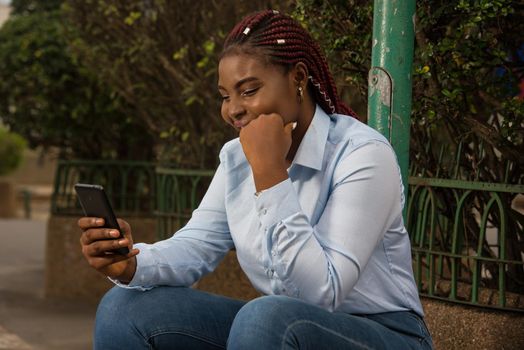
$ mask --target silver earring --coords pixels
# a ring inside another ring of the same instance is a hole
[[[297,92],[299,103],[302,103],[303,101],[303,90],[302,86],[299,86],[297,90]]]

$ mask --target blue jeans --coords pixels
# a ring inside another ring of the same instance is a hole
[[[95,327],[94,348],[98,350],[123,349],[234,349],[254,350],[297,349],[432,349],[431,339],[423,320],[413,312],[394,312],[370,315],[355,315],[339,312],[330,312],[297,299],[281,296],[265,296],[246,302],[232,299],[188,288],[176,287],[158,287],[145,292],[114,287],[103,298],[98,308]]]

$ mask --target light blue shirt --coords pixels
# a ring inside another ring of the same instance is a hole
[[[235,247],[240,265],[256,289],[263,294],[277,294],[299,298],[328,310],[365,314],[393,311],[413,310],[419,314],[423,314],[412,272],[410,242],[402,217],[403,197],[401,177],[394,152],[384,137],[371,128],[353,118],[342,115],[327,115],[319,106],[288,171],[290,178],[256,195],[252,173],[238,138],[226,143],[220,153],[220,164],[206,194],[187,225],[170,238],[150,245],[141,243],[134,245],[142,251],[137,256],[137,269],[133,279],[126,287],[145,290],[158,285],[189,286],[214,269],[229,250]]]

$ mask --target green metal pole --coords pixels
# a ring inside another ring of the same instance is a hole
[[[405,190],[404,194],[407,203],[409,155],[409,143],[412,82],[411,78],[414,44],[414,26],[415,0],[374,0],[374,8],[372,54],[372,66],[369,73],[368,90],[368,124],[383,134],[391,143],[397,155],[400,167]],[[404,206],[404,215],[405,217],[407,205]]]

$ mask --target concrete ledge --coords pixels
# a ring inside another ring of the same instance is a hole
[[[78,217],[64,216],[51,216],[48,221],[47,230],[45,259],[46,263],[45,276],[45,297],[52,297],[81,300],[89,302],[97,302],[113,284],[104,276],[100,274],[88,265],[81,252],[79,241],[81,232],[77,225]],[[156,218],[125,218],[130,224],[133,229],[133,236],[136,242],[154,242],[156,238]]]
[[[448,350],[461,350],[524,349],[524,314],[465,306],[432,299],[422,298],[427,323],[434,340],[436,349]],[[97,302],[112,285],[106,278],[95,271],[89,266],[81,254],[78,242],[80,231],[76,225],[77,218],[51,216],[48,223],[46,250],[46,296],[68,298]],[[196,288],[238,299],[249,300],[259,296],[239,266],[236,258],[236,254],[233,250],[225,258],[214,272],[204,278],[195,285]],[[135,240],[139,242],[152,242],[156,240],[156,218],[133,218],[128,220],[133,227]]]
[[[96,303],[113,285],[107,278],[97,272],[88,265],[81,253],[79,242],[80,230],[76,225],[78,218],[67,216],[51,216],[48,221],[46,247],[45,293],[47,297],[73,299]],[[195,286],[196,288],[238,299],[249,300],[259,295],[253,288],[238,264],[235,251],[233,251],[228,253],[216,270],[203,278]],[[133,229],[134,241],[150,243],[156,241],[156,218],[126,218]]]
[[[0,218],[14,218],[16,215],[16,196],[15,187],[11,181],[0,180]]]
[[[213,293],[222,295],[237,299],[248,300],[253,299],[261,295],[252,286],[249,280],[240,267],[236,255],[236,251],[230,251],[214,272],[202,278],[199,282],[195,284],[196,288]]]

